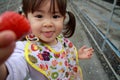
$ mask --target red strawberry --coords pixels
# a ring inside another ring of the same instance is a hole
[[[21,38],[21,37],[25,35],[29,32],[30,32],[30,25],[27,19],[23,16],[15,12],[11,11],[6,11],[6,12],[0,15],[0,31],[6,30],[10,30],[14,31],[17,37],[17,40]]]

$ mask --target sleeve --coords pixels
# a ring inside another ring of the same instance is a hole
[[[9,74],[6,80],[24,80],[26,78],[28,71],[28,69],[27,64],[24,58],[24,49],[25,43],[20,41],[16,43],[16,47],[13,53],[10,57],[6,62],[5,64],[6,64]]]

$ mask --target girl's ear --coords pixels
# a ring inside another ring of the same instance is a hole
[[[20,14],[23,15],[25,17],[26,17],[24,13]]]
[[[24,12],[20,15],[22,15],[27,18],[28,18],[27,15],[26,16]]]
[[[63,17],[66,18],[66,15]]]
[[[66,16],[64,16],[64,21],[66,18]]]
[[[66,13],[64,17],[64,22],[66,25],[69,21],[69,15]]]

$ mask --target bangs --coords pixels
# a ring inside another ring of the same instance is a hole
[[[57,6],[61,15],[64,16],[65,16],[66,12],[67,3],[66,5],[67,1],[68,0],[51,0],[50,12],[51,10],[54,14],[55,12],[55,7]]]
[[[45,6],[45,3],[49,0],[23,0],[23,11],[25,14],[26,16],[28,12],[32,12],[32,13],[38,10],[40,10],[38,9],[42,6]],[[55,6],[57,6],[61,15],[65,16],[66,10],[66,0],[51,0],[50,7],[50,12],[55,13]]]
[[[64,16],[65,16],[66,12],[67,4],[66,5],[67,1],[68,0],[56,0],[57,5],[60,13]]]
[[[27,13],[32,12],[32,13],[37,10],[38,10],[41,5],[42,1],[43,2],[47,0],[23,0],[22,5],[23,3],[23,11],[27,17]]]

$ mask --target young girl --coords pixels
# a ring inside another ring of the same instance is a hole
[[[85,46],[81,48],[77,51],[75,47],[72,43],[72,42],[67,39],[73,35],[75,28],[75,19],[74,15],[70,12],[66,11],[67,4],[67,0],[23,0],[23,10],[24,14],[27,18],[30,23],[32,31],[31,34],[26,36],[26,40],[24,41],[18,41],[17,40],[15,50],[14,47],[15,34],[10,31],[5,31],[0,34],[0,44],[1,42],[0,48],[1,46],[0,53],[0,64],[0,80],[26,80],[29,74],[31,78],[33,80],[82,80],[82,73],[80,67],[79,69],[78,59],[83,59],[90,58],[93,53],[93,49],[91,48],[86,48]],[[66,23],[64,23],[65,18],[67,13],[69,16],[69,21]],[[11,38],[8,42],[4,39],[8,39],[9,37],[3,38],[3,35],[8,35],[9,33],[10,38]],[[2,42],[7,42],[6,44],[9,45],[5,48],[2,48],[3,45],[6,45]],[[14,49],[13,53],[12,54],[7,61],[5,61],[8,57],[12,51]]]

